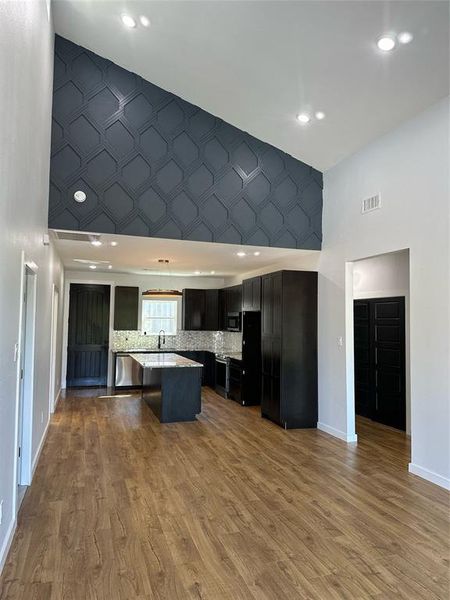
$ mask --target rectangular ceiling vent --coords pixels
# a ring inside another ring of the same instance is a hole
[[[59,230],[53,230],[53,234],[57,240],[79,241],[86,242],[91,242],[94,234],[95,237],[95,234],[69,231]]]
[[[368,198],[367,198],[362,201],[362,205],[361,210],[362,214],[368,213],[381,208],[381,201],[380,194],[377,194],[373,196]]]

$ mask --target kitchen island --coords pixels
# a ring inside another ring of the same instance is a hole
[[[193,421],[201,411],[201,394],[202,364],[173,353],[156,353],[154,354],[130,354],[131,358],[138,363],[141,371],[142,391],[142,397],[162,423]]]

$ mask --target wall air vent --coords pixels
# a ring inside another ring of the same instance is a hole
[[[61,230],[57,230],[53,229],[52,232],[56,240],[77,241],[87,242],[91,242],[93,237],[98,237],[98,234],[79,232]]]
[[[368,213],[381,208],[381,199],[380,194],[377,194],[373,196],[365,199],[362,202],[361,210],[362,214]]]

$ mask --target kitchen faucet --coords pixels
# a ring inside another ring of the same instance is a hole
[[[158,337],[158,349],[161,349],[161,342],[164,346],[166,341],[165,336],[165,330],[161,329],[159,332]],[[162,337],[161,335],[162,332]]]

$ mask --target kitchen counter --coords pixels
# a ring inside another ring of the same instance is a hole
[[[175,353],[159,352],[146,354],[139,354],[130,353],[131,358],[138,362],[143,368],[175,368],[198,367],[202,368],[203,364],[197,362],[186,358]]]
[[[220,350],[220,351],[210,347],[196,348],[190,348],[186,347],[180,348],[165,347],[160,349],[156,348],[150,348],[146,349],[142,348],[134,348],[122,350],[118,350],[114,349],[110,351],[114,354],[121,354],[144,353],[166,353],[189,352],[209,352],[213,354],[220,354],[230,356],[233,354],[237,354],[235,350]]]
[[[194,421],[201,410],[201,398],[202,364],[174,353],[163,352],[150,354],[130,353],[130,357],[135,361],[141,371],[140,375],[142,383],[142,397],[153,412],[159,419],[161,423],[167,423],[187,421]]]

